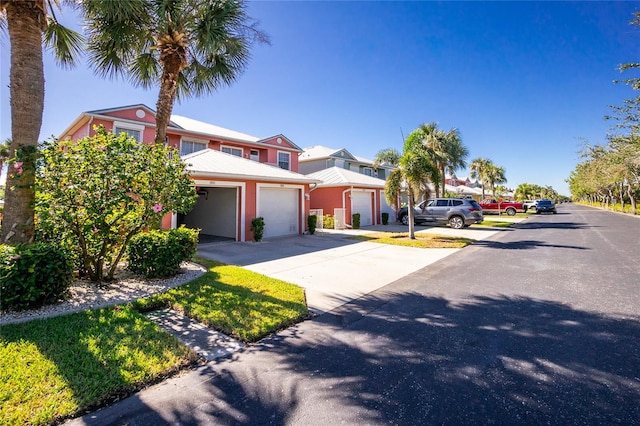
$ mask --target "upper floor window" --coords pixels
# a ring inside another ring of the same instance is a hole
[[[373,176],[373,169],[371,168],[365,168],[367,167],[363,168],[363,174],[369,176]]]
[[[120,122],[116,121],[113,125],[113,133],[117,135],[124,132],[130,137],[134,137],[138,142],[142,142],[142,133],[145,127],[129,123]]]
[[[186,140],[181,140],[180,153],[181,156],[185,155],[202,150],[207,148],[207,143],[203,142]]]
[[[290,153],[286,152],[278,152],[278,166],[283,169],[288,170],[290,170]]]
[[[222,152],[236,156],[242,157],[243,155],[243,150],[240,148],[225,146],[221,146],[221,152]]]
[[[252,150],[254,149],[250,150],[250,159],[254,161],[259,161],[259,151],[257,150]]]

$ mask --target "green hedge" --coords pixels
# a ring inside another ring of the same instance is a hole
[[[317,225],[318,216],[316,215],[309,215],[307,219],[308,225],[309,234],[314,235]]]
[[[352,216],[352,228],[355,229],[359,229],[360,227],[360,217],[361,217],[360,213],[354,213]]]
[[[44,243],[37,243],[33,244],[13,246],[9,245],[0,245],[0,309],[4,310],[9,309],[21,310],[35,308],[61,300],[66,296],[73,279],[73,265],[68,254],[56,245]]]
[[[176,229],[166,230],[155,230],[139,234],[132,238],[127,248],[128,264],[128,269],[135,273],[141,274],[149,278],[170,276],[179,273],[181,262],[189,260],[196,254],[199,230],[181,227]]]

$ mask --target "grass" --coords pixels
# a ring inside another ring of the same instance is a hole
[[[485,220],[479,224],[475,224],[471,226],[473,227],[496,228],[506,228],[510,227],[515,224],[513,223],[515,222],[510,222],[494,220]]]
[[[67,417],[77,412],[99,406],[121,395],[130,393],[147,383],[156,381],[196,361],[198,356],[129,306],[118,306],[18,324],[5,325],[0,330],[0,424],[47,424],[57,419]]]
[[[205,265],[208,271],[205,275],[184,285],[154,296],[136,302],[136,306],[142,310],[146,310],[169,306],[215,329],[242,341],[252,342],[279,329],[300,321],[308,315],[303,289],[297,286],[234,266],[224,264],[198,257],[198,263]]]
[[[171,306],[217,329],[248,343],[306,317],[307,313],[303,289],[291,284],[276,280],[237,267],[199,259],[209,269],[202,277],[162,294],[123,305],[0,327],[0,425],[29,424],[50,424],[119,399],[191,365],[198,360],[197,355],[140,313],[155,307]]]
[[[425,234],[415,233],[415,239],[410,239],[407,232],[398,233],[381,232],[355,236],[350,238],[359,241],[363,241],[411,247],[424,248],[462,248],[476,241],[468,238],[456,237],[451,237],[429,234]]]

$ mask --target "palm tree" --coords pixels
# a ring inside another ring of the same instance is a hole
[[[446,186],[446,172],[451,174],[458,170],[466,167],[466,158],[468,155],[468,149],[463,145],[460,134],[458,129],[453,128],[446,132],[439,129],[436,122],[421,125],[420,129],[424,135],[423,143],[429,149],[440,172],[441,191],[436,183],[436,194],[440,194],[444,195]]]
[[[418,129],[410,134],[405,141],[402,154],[393,149],[386,149],[378,152],[374,161],[374,166],[385,163],[397,167],[390,172],[385,184],[385,197],[389,205],[394,205],[402,189],[406,188],[407,192],[409,227],[409,239],[415,239],[414,215],[414,206],[417,197],[429,194],[428,182],[435,176],[439,176],[439,172],[429,152],[422,143],[423,133]]]
[[[268,38],[246,14],[245,5],[242,0],[133,0],[121,1],[83,0],[82,5],[85,12],[89,37],[90,59],[98,74],[109,77],[127,75],[133,84],[147,88],[159,85],[159,93],[156,108],[156,143],[165,143],[166,133],[175,100],[185,97],[198,96],[212,92],[224,85],[231,85],[244,70],[249,60],[251,46],[256,42],[268,43]]]
[[[471,161],[469,165],[470,175],[471,178],[479,180],[482,184],[482,198],[485,199],[485,183],[487,183],[487,172],[489,168],[493,163],[488,159],[479,157]]]
[[[55,18],[52,7],[59,4],[57,0],[0,0],[0,28],[7,28],[11,46],[10,72],[11,140],[7,157],[14,164],[21,164],[14,170],[10,170],[7,176],[3,225],[0,237],[1,242],[26,243],[33,241],[34,231],[34,217],[33,202],[35,197],[34,178],[35,164],[44,107],[44,69],[42,52],[43,44],[52,48],[59,64],[71,66],[83,43],[80,35],[60,25]]]
[[[492,188],[492,192],[494,197],[496,196],[496,187],[507,182],[505,175],[505,168],[501,167],[494,164],[490,164],[486,171],[486,176],[487,182],[490,186]]]

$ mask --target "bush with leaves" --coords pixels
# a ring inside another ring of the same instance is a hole
[[[142,274],[149,278],[170,276],[179,273],[181,262],[190,260],[195,255],[197,247],[199,230],[181,227],[177,229],[165,230],[154,230],[135,235],[129,243],[127,248],[128,268],[135,273]]]
[[[309,215],[307,219],[308,225],[309,234],[314,235],[317,225],[318,216],[314,214],[315,215]]]
[[[74,250],[78,260],[78,268],[81,276],[87,276],[94,281],[111,280],[131,238],[145,229],[157,227],[164,215],[170,212],[187,213],[198,197],[182,161],[175,149],[162,145],[140,143],[123,133],[116,135],[106,132],[103,127],[96,127],[96,135],[75,141],[55,140],[43,149],[36,183],[37,187],[36,206],[38,237],[47,240],[59,241]]]
[[[71,284],[73,276],[73,266],[66,252],[55,245],[43,243],[13,246],[7,245],[0,245],[0,309],[5,310],[9,308],[19,310],[38,307],[56,302],[65,296]]]
[[[355,229],[359,229],[360,227],[360,220],[361,216],[360,213],[354,213],[352,216],[352,228]]]
[[[265,226],[264,219],[263,217],[258,217],[251,220],[251,230],[253,234],[253,239],[256,243],[262,240]]]

